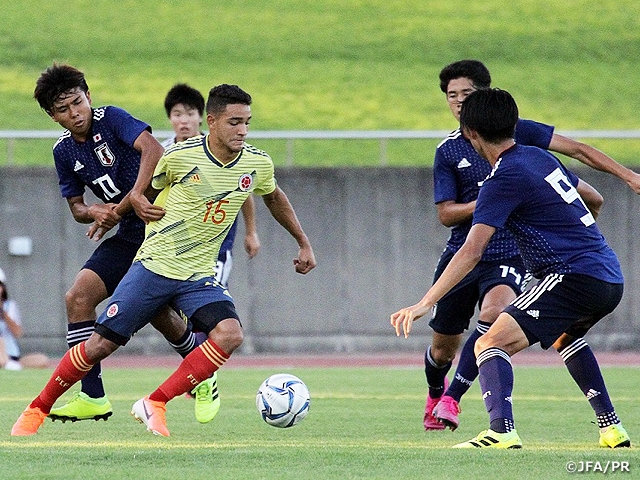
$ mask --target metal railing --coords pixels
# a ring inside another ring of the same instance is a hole
[[[389,140],[408,139],[441,139],[450,133],[450,130],[359,130],[348,131],[327,130],[285,130],[281,131],[251,131],[248,136],[249,139],[259,139],[284,140],[286,147],[285,165],[294,166],[294,140],[333,140],[340,139],[363,140],[378,140],[379,146],[379,162],[381,166],[387,165],[387,146]],[[0,130],[0,139],[7,139],[7,162],[12,165],[15,155],[15,144],[17,140],[32,139],[58,138],[63,131],[57,130]],[[640,130],[572,130],[570,131],[557,131],[557,133],[571,138],[584,139],[588,138],[605,139],[640,139]],[[161,141],[173,135],[173,131],[154,131],[155,136]]]

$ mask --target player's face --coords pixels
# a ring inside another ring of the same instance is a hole
[[[209,145],[213,152],[220,161],[229,161],[235,158],[240,151],[242,150],[251,118],[251,111],[250,106],[242,104],[229,104],[223,112],[215,116],[208,113],[207,120],[210,134],[209,141]]]
[[[91,102],[90,93],[82,91],[79,86],[60,95],[55,101],[50,115],[52,119],[64,128],[68,129],[76,140],[85,141],[91,127],[92,117]]]
[[[172,127],[176,135],[176,141],[179,142],[198,135],[200,134],[200,126],[202,122],[201,116],[197,109],[188,106],[181,103],[178,103],[171,109],[169,117]]]
[[[465,77],[462,77],[451,80],[448,85],[446,95],[448,104],[451,111],[455,118],[459,121],[461,111],[462,103],[466,97],[476,89],[471,80]]]

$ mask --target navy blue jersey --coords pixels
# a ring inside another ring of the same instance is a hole
[[[436,204],[445,201],[453,201],[457,203],[468,203],[476,200],[482,183],[492,170],[490,164],[476,152],[469,141],[463,137],[461,131],[457,128],[437,146],[434,163],[434,199]],[[554,127],[529,120],[520,119],[516,128],[515,139],[518,144],[531,145],[546,149],[550,143],[553,135]],[[496,232],[484,253],[482,261],[493,261],[506,259],[518,255],[517,247],[513,238],[509,232],[504,230]],[[471,220],[453,227],[447,243],[447,248],[454,253],[463,245],[471,226]]]
[[[562,165],[558,159],[547,151],[536,147],[515,145],[502,154],[480,191],[475,210],[473,222],[507,229],[513,234],[526,267],[537,279],[549,274],[582,274],[612,283],[623,283],[623,278],[619,262],[613,250],[608,246],[593,217],[576,189],[579,179]]]
[[[61,194],[65,199],[84,195],[86,186],[104,203],[119,203],[134,185],[138,174],[141,154],[133,148],[134,142],[143,131],[147,130],[151,131],[149,125],[133,117],[122,109],[110,106],[93,109],[92,125],[87,140],[82,143],[76,141],[67,129],[54,144],[53,151],[54,161],[58,176]],[[140,244],[144,237],[144,223],[132,211],[122,216],[117,233],[122,239]]]

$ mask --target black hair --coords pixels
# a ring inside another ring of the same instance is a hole
[[[224,111],[229,104],[238,104],[251,105],[252,101],[251,96],[236,85],[222,84],[211,89],[209,95],[206,106],[206,110],[208,114],[216,115]]]
[[[171,88],[165,98],[164,105],[168,118],[170,115],[171,111],[175,105],[180,104],[196,109],[202,117],[205,106],[205,101],[200,91],[184,83],[178,83]]]
[[[491,78],[490,73],[486,66],[481,62],[477,60],[461,60],[452,63],[444,67],[439,74],[440,84],[440,88],[442,92],[447,93],[447,89],[450,81],[459,78],[467,78],[471,80],[476,89],[489,88],[491,84]]]
[[[494,143],[514,137],[515,128],[519,117],[518,108],[514,99],[507,91],[496,88],[477,90],[466,97],[462,104],[460,119],[461,128],[465,128],[476,131],[487,142]]]
[[[53,111],[54,104],[61,95],[76,88],[80,88],[85,94],[89,89],[83,72],[69,65],[55,63],[41,74],[36,83],[34,93],[34,97],[44,111],[51,115]]]

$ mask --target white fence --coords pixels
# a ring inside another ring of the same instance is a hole
[[[282,131],[251,131],[247,137],[251,139],[259,139],[282,140],[286,141],[286,166],[294,166],[294,141],[303,139],[322,140],[348,139],[355,140],[378,140],[379,146],[379,166],[387,166],[387,145],[389,140],[406,139],[442,139],[451,131],[447,130],[393,130],[349,131],[327,130],[292,131],[284,130]],[[61,135],[61,130],[0,130],[0,139],[7,139],[7,164],[13,164],[15,153],[15,142],[19,140],[57,138]],[[603,139],[640,139],[640,130],[574,130],[572,131],[557,131],[557,133],[571,138],[582,139],[590,138]],[[173,131],[157,131],[153,134],[160,140],[173,136]]]

